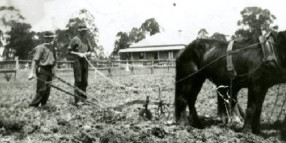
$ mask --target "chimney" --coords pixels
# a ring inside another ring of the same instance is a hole
[[[180,40],[182,37],[182,30],[180,28],[178,31],[178,36]]]

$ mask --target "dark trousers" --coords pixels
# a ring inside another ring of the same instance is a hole
[[[42,106],[46,104],[48,100],[50,92],[50,85],[42,81],[46,81],[48,82],[52,81],[52,66],[46,66],[44,67],[38,67],[36,71],[36,75],[38,79],[37,81],[37,85],[36,94],[31,103],[30,102],[30,106],[38,107],[41,102],[41,104]]]
[[[75,81],[74,86],[78,87],[80,89],[85,92],[86,92],[86,90],[88,83],[88,64],[86,60],[87,59],[81,58],[79,58],[74,61],[73,69],[74,67],[74,75]],[[82,94],[76,90],[74,90],[75,98],[75,103],[77,103],[80,99],[77,97],[75,96],[80,96],[86,99],[87,97],[87,96]]]

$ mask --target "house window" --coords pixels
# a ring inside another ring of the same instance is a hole
[[[158,53],[153,53],[154,59],[158,59]]]
[[[142,52],[141,54],[140,52],[139,59],[144,59],[144,53]]]
[[[173,59],[174,58],[173,53],[173,51],[170,51],[169,53],[169,57],[168,55],[169,59]]]

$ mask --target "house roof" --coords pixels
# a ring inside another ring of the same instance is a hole
[[[178,45],[168,45],[154,46],[148,47],[136,48],[132,48],[122,49],[118,52],[121,53],[136,52],[146,52],[161,51],[179,50],[183,49],[183,47],[184,49],[186,45],[180,44],[176,44]]]
[[[139,47],[151,45],[165,45],[182,44],[187,44],[192,41],[188,39],[183,35],[183,32],[175,31],[176,32],[171,32],[163,31],[165,32],[158,33],[154,35],[148,37],[142,40],[137,43],[135,43],[129,46],[131,48],[135,47]]]
[[[182,31],[169,32],[165,31],[164,32],[158,33],[152,36],[150,36],[140,41],[129,46],[129,48],[119,50],[119,53],[132,52],[138,52],[157,51],[178,50],[185,48],[186,45],[190,43],[193,39],[187,38],[186,37],[183,33]]]

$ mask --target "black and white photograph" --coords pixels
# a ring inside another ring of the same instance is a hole
[[[286,143],[286,8],[286,2],[281,0],[143,0],[0,0],[0,143]]]

